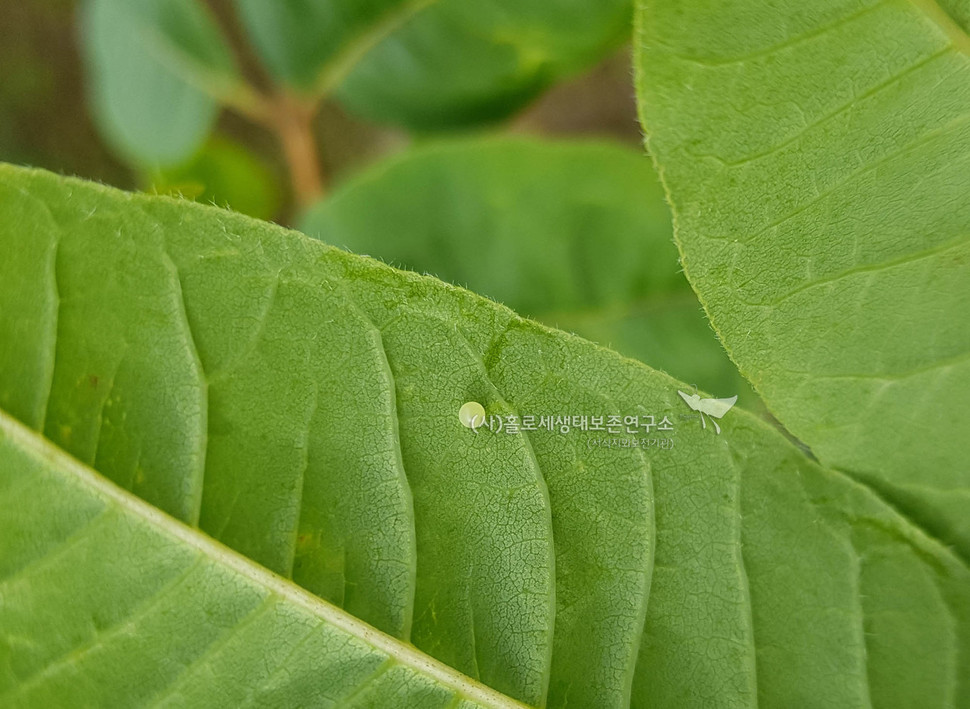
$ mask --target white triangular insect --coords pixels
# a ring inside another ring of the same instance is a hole
[[[702,423],[702,427],[706,429],[706,422],[704,413],[711,417],[717,434],[720,435],[720,429],[717,423],[714,419],[723,417],[733,406],[737,400],[737,395],[729,398],[715,399],[703,399],[697,394],[689,395],[678,389],[678,393],[684,400],[692,410],[699,412]]]

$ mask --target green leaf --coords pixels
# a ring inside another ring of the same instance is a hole
[[[0,575],[3,671],[0,675],[0,699],[6,707],[140,706],[329,706],[337,700],[344,706],[372,706],[391,695],[405,707],[511,707],[522,706],[468,679],[283,580],[117,488],[0,411]]]
[[[326,95],[336,91],[341,101],[362,117],[424,130],[454,127],[504,117],[562,77],[582,70],[616,48],[627,36],[631,8],[629,0],[604,0],[594,3],[565,0],[489,0],[469,3],[465,0],[288,0],[282,1],[236,0],[236,5],[253,42],[270,71],[282,82],[312,95]]]
[[[199,148],[209,133],[218,110],[218,97],[232,94],[238,83],[234,62],[219,29],[203,6],[192,0],[87,0],[82,7],[82,37],[88,74],[89,97],[95,119],[106,140],[126,158],[136,163],[151,165],[172,165],[186,160]]]
[[[934,534],[970,559],[970,475],[964,443],[970,424],[970,205],[967,176],[970,165],[970,7],[964,2],[780,2],[764,8],[756,21],[743,5],[683,1],[642,3],[637,43],[641,115],[673,204],[686,271],[730,353],[778,418],[827,465],[841,468],[874,486]]]
[[[292,86],[311,91],[332,89],[359,58],[410,18],[415,13],[437,0],[280,0],[273,2],[258,0],[235,0],[235,5],[249,35],[269,70],[279,79]]]
[[[599,0],[593,3],[570,0],[437,0],[384,38],[357,62],[337,92],[338,98],[354,113],[375,121],[393,123],[424,131],[446,129],[503,118],[562,78],[590,66],[628,39],[631,13],[630,0]]]
[[[755,405],[757,400],[720,346],[680,269],[663,191],[646,156],[610,142],[561,142],[498,136],[447,141],[421,147],[381,164],[348,182],[308,213],[302,223],[303,231],[355,252],[371,255],[397,266],[428,273],[502,302],[520,313],[602,343],[694,385],[727,396],[740,393],[742,404]]]
[[[817,466],[767,424],[739,409],[722,417],[720,435],[690,419],[676,380],[576,337],[543,327],[461,289],[340,251],[293,232],[195,204],[116,191],[39,171],[0,168],[0,478],[0,704],[31,707],[165,703],[195,706],[456,706],[455,692],[493,707],[501,702],[402,643],[358,623],[333,605],[517,699],[554,706],[913,706],[970,706],[970,569],[852,479]],[[590,446],[591,432],[468,430],[457,419],[458,408],[474,399],[491,414],[670,415],[672,448]],[[181,521],[142,504],[118,484]]]

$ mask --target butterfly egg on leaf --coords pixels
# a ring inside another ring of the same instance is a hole
[[[458,418],[462,425],[473,430],[473,431],[479,427],[484,423],[486,414],[484,408],[480,403],[472,401],[462,405],[458,413]]]

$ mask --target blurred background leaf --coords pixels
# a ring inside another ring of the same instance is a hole
[[[264,160],[245,146],[223,137],[214,137],[189,160],[174,167],[149,171],[144,175],[148,190],[163,194],[177,194],[187,198],[220,206],[231,205],[234,210],[260,219],[269,220],[278,212],[281,199],[278,176]]]
[[[397,124],[419,131],[441,130],[487,122],[506,117],[560,79],[576,73],[608,55],[629,38],[632,10],[628,0],[451,0],[396,2],[395,12],[358,40],[366,51],[347,57],[356,61],[319,78],[321,89],[337,88],[337,97],[351,112],[374,121]],[[331,5],[327,0],[315,4]]]
[[[338,246],[377,257],[393,265],[428,273],[504,303],[523,314],[583,336],[662,369],[705,390],[726,396],[738,393],[741,404],[756,409],[756,399],[722,349],[680,269],[668,208],[649,158],[639,151],[603,141],[551,141],[520,137],[484,137],[448,141],[422,147],[373,168],[347,184],[308,213],[301,225],[306,233]]]
[[[254,46],[268,70],[282,83],[309,93],[321,91],[334,80],[336,72],[352,63],[386,36],[392,33],[412,15],[436,0],[277,0],[271,3],[264,0],[233,0]]]
[[[439,112],[442,127],[509,115],[505,129],[515,132],[606,135],[640,146],[631,86],[628,50],[616,47],[628,34],[628,0],[538,3],[397,1],[249,3],[241,0],[30,0],[0,6],[0,159],[45,167],[130,188],[153,189],[145,174],[181,170],[215,137],[245,145],[258,159],[269,162],[280,179],[289,171],[278,136],[255,116],[254,98],[282,90],[272,78],[277,72],[298,88],[301,74],[320,77],[321,66],[344,68],[362,92],[343,91],[348,100],[390,106],[390,92],[402,99],[395,109],[407,125],[415,111]],[[433,134],[426,122],[416,120],[420,133],[374,123],[369,108],[355,116],[334,99],[320,102],[311,122],[322,172],[333,185],[386,155]],[[278,38],[277,50],[291,58],[274,60],[247,40],[246,22],[252,30],[255,18],[271,19],[260,26],[264,44]],[[387,64],[408,75],[407,88],[390,74],[383,89],[368,78],[368,67]],[[279,179],[280,197],[274,219],[287,224],[294,216],[294,193]],[[432,28],[459,30],[468,22],[473,29],[425,46]],[[237,205],[227,194],[203,197],[252,214],[254,207]],[[329,41],[315,22],[322,16],[339,35]],[[526,56],[546,56],[541,69],[526,71]],[[464,114],[459,120],[445,117],[451,109]],[[503,22],[517,30],[515,36],[501,29]]]
[[[203,5],[191,0],[87,0],[83,5],[81,25],[93,113],[104,137],[119,154],[133,163],[155,166],[174,165],[190,157],[202,144],[210,132],[219,109],[218,97],[229,95],[238,80],[231,55],[218,27]]]
[[[601,60],[629,38],[631,19],[630,0],[301,0],[234,0],[248,32],[267,67],[279,82],[314,96],[336,95],[352,112],[366,118],[426,131],[478,124],[508,116],[552,84]]]

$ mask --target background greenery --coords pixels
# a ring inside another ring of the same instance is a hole
[[[546,323],[570,330],[673,373],[697,387],[740,395],[741,405],[755,407],[757,399],[718,345],[678,266],[668,210],[643,148],[631,83],[629,40],[631,7],[623,0],[597,4],[559,0],[555,3],[382,2],[337,4],[333,14],[314,3],[261,4],[226,0],[89,0],[8,4],[0,11],[0,49],[5,79],[0,86],[0,159],[94,179],[124,188],[169,193],[305,229],[335,244],[475,289]],[[496,139],[518,137],[503,149]],[[630,275],[615,283],[616,270]],[[651,264],[639,274],[630,266]]]
[[[0,9],[0,159],[94,179],[123,188],[146,188],[149,179],[109,145],[96,127],[84,91],[93,79],[83,72],[78,0],[30,0],[4,4]],[[642,144],[630,79],[629,47],[622,45],[534,97],[496,127],[501,131],[547,135],[606,137],[636,148]],[[381,157],[400,151],[427,133],[417,135],[387,124],[382,125],[348,113],[332,101],[322,107],[315,121],[324,172],[331,176],[335,186]],[[257,187],[231,183],[234,175],[223,175],[231,194],[209,192],[202,200],[227,201],[234,209],[287,223],[293,219],[284,157],[271,134],[228,111],[221,113],[214,130],[219,139],[241,147],[270,171],[283,196],[277,209],[249,208],[251,201],[262,203]],[[191,178],[166,179],[164,188],[178,188],[185,195],[198,196],[185,182],[212,184],[194,173]],[[218,0],[207,4],[225,18],[234,16],[227,2]]]

